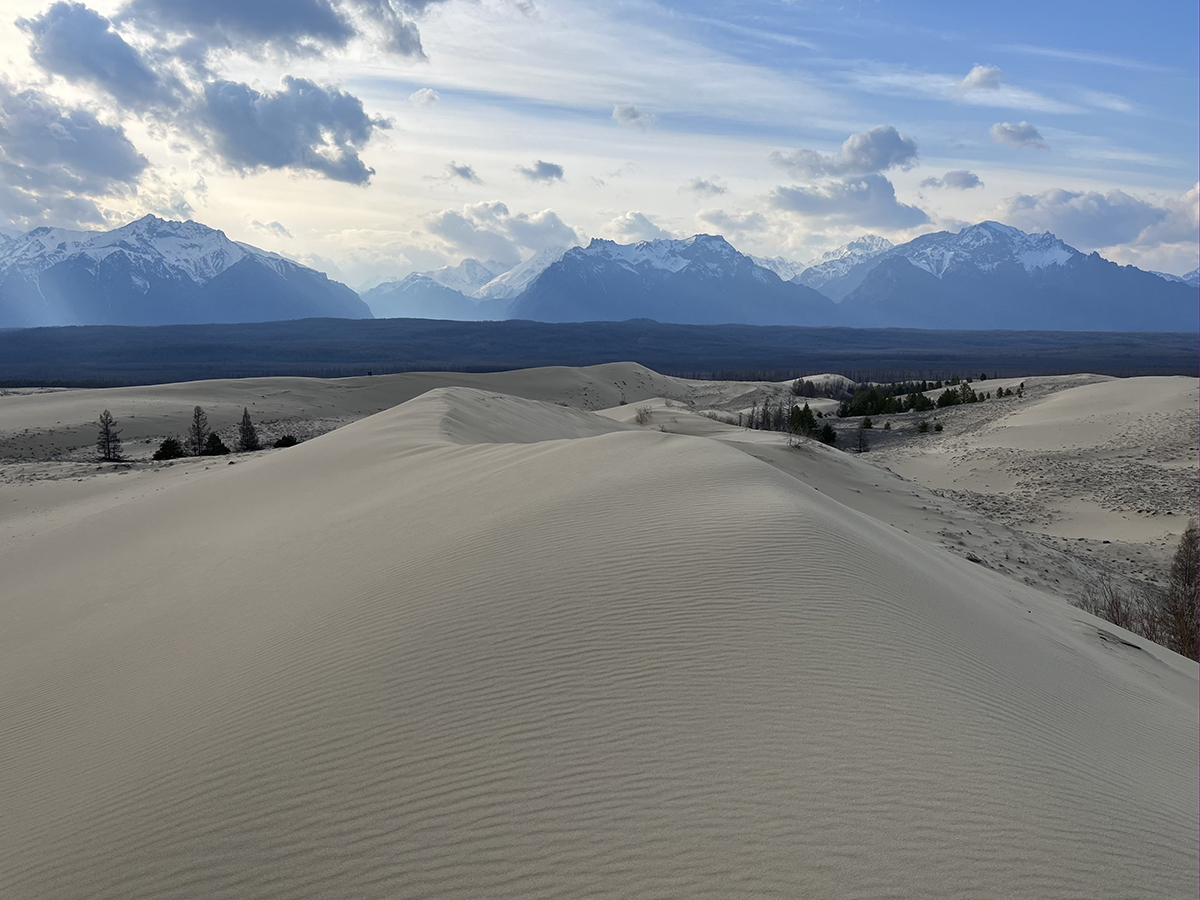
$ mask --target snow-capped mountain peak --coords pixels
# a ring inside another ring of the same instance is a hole
[[[499,273],[493,278],[472,292],[471,296],[479,299],[505,299],[517,296],[547,268],[560,260],[569,248],[565,247],[545,248],[507,271]]]
[[[965,228],[958,233],[942,232],[924,235],[895,250],[894,254],[940,278],[952,267],[970,267],[989,272],[1002,265],[1015,263],[1028,272],[1066,263],[1080,254],[1049,232],[1031,234],[991,220]]]
[[[455,266],[444,266],[432,271],[422,273],[437,283],[467,295],[471,294],[508,269],[504,264],[493,261],[482,262],[473,258],[466,258]]]
[[[877,235],[869,234],[859,237],[812,260],[809,265],[795,280],[800,283],[826,293],[838,301],[846,292],[839,283],[855,268],[868,261],[876,258],[893,249],[892,241]]]
[[[823,254],[819,257],[810,261],[806,267],[810,268],[837,261],[848,261],[851,265],[879,255],[893,248],[893,242],[881,236],[872,234],[866,234]]]
[[[781,256],[769,257],[751,256],[749,257],[760,267],[773,272],[783,281],[793,281],[798,277],[808,268],[807,264],[794,261]]]
[[[198,285],[202,285],[250,255],[279,272],[289,264],[283,257],[230,239],[221,231],[190,220],[184,222],[164,220],[150,214],[121,227],[108,232],[88,232],[42,227],[15,238],[0,247],[0,273],[15,269],[28,276],[34,276],[69,258],[78,256],[97,264],[114,253],[124,253],[137,268],[151,267],[185,275]]]

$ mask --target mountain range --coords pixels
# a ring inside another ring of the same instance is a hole
[[[91,324],[148,325],[264,321],[313,317],[371,318],[370,309],[355,292],[322,273],[274,253],[230,240],[224,233],[192,221],[178,222],[147,216],[110,232],[86,232],[44,227],[25,233],[0,233],[0,327]]]
[[[554,322],[650,318],[665,322],[818,325],[875,327],[1194,331],[1200,326],[1196,289],[1200,279],[1195,271],[1183,277],[1143,271],[1076,250],[1050,233],[1031,234],[996,222],[984,222],[959,231],[926,234],[898,247],[878,235],[865,235],[804,265],[782,257],[767,258],[744,255],[719,236],[697,235],[685,240],[659,240],[623,245],[595,238],[587,246],[546,251],[468,292],[450,289],[455,269],[446,268],[386,284],[363,294],[376,314],[469,320],[518,318]]]
[[[395,317],[470,320],[526,319],[553,322],[647,319],[688,324],[774,324],[973,329],[1198,331],[1197,271],[1181,276],[1143,271],[1076,250],[1049,233],[1031,234],[993,221],[958,231],[926,234],[897,247],[881,236],[865,235],[808,263],[746,255],[717,235],[622,244],[595,238],[586,246],[547,248],[514,267],[471,259],[376,286],[361,296],[320,272],[276,254],[241,243],[197,222],[174,222],[148,216],[110,232],[82,232],[42,227],[26,233],[0,230],[0,327],[76,324],[165,324],[266,321],[315,317]]]

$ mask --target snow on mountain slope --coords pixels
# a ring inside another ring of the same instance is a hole
[[[796,280],[807,286],[820,290],[832,282],[845,276],[858,265],[875,258],[892,249],[894,245],[887,239],[877,235],[868,234],[830,251],[815,259],[799,274]],[[832,299],[840,299],[839,295]]]
[[[1063,264],[1081,254],[1049,232],[1029,234],[1016,228],[992,221],[988,221],[964,229],[956,234],[943,232],[924,235],[891,251],[890,255],[903,257],[913,265],[940,278],[953,267],[973,267],[987,273],[1006,263],[1017,263],[1027,272]]]
[[[560,260],[569,248],[565,247],[545,248],[511,269],[498,275],[475,290],[472,295],[478,299],[502,299],[513,298],[522,292],[547,268]]]
[[[1153,270],[1150,270],[1152,274],[1156,275],[1165,280],[1171,282],[1183,283],[1193,287],[1200,286],[1200,269],[1195,269],[1181,276]]]
[[[44,227],[35,229],[0,247],[0,275],[15,271],[27,277],[34,276],[69,258],[82,256],[97,263],[114,253],[123,252],[136,266],[161,268],[184,273],[196,284],[203,285],[249,255],[280,273],[289,266],[298,266],[281,256],[230,239],[222,232],[191,220],[184,222],[168,221],[149,215],[120,228],[106,232],[88,232]]]
[[[808,268],[807,264],[794,261],[781,256],[769,257],[751,256],[750,257],[758,266],[773,272],[785,281],[792,281],[797,278]]]
[[[473,258],[463,259],[457,266],[445,266],[422,274],[441,285],[468,295],[473,293],[496,277],[506,272],[509,267],[495,261],[482,262]]]

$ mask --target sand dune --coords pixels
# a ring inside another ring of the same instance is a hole
[[[419,896],[736,896],[1061,897],[1194,896],[1197,890],[1197,665],[848,506],[722,440],[667,434],[558,405],[508,396],[494,380],[484,389],[440,388],[296,447],[205,469],[194,464],[158,470],[121,500],[79,504],[0,548],[5,628],[0,634],[0,797],[0,895],[24,897]],[[614,385],[595,401],[612,408],[627,385]]]
[[[330,379],[292,377],[229,379],[92,390],[68,390],[45,393],[0,395],[0,462],[61,457],[71,459],[92,451],[99,412],[107,407],[118,421],[131,456],[147,456],[162,437],[184,434],[196,404],[205,408],[211,427],[231,435],[245,408],[268,434],[290,431],[302,436],[318,434],[389,408],[439,387],[466,386],[536,400],[557,402],[584,409],[601,409],[656,396],[690,397],[697,383],[664,376],[635,363],[613,363],[583,368],[551,367],[495,373],[438,372]]]

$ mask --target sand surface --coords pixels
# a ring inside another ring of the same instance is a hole
[[[0,895],[18,897],[492,896],[1067,897],[1195,896],[1198,886],[1198,666],[1069,606],[1030,565],[1003,570],[998,553],[976,562],[942,533],[946,520],[992,549],[1013,547],[1025,534],[863,457],[724,426],[687,409],[688,383],[621,366],[481,376],[472,386],[410,385],[408,401],[286,450],[161,466],[87,467],[34,477],[12,460],[0,489],[0,735]],[[109,398],[66,393],[0,398],[0,437],[50,425],[13,400],[79,404],[81,414]],[[1029,403],[978,441],[1034,440],[1057,420]],[[186,411],[218,383],[129,390]],[[320,413],[331,419],[371,405],[349,390]],[[640,405],[653,410],[649,426],[632,422]]]

